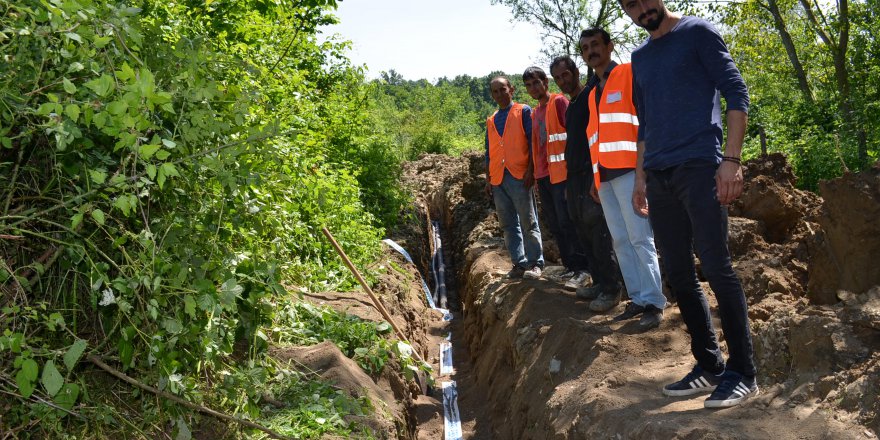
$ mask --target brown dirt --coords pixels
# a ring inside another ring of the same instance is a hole
[[[452,324],[460,402],[467,439],[690,438],[875,438],[880,428],[880,353],[880,286],[880,278],[869,257],[880,255],[880,238],[870,220],[880,218],[879,168],[822,184],[822,197],[794,188],[794,177],[783,156],[775,155],[747,163],[747,185],[742,197],[731,207],[730,248],[748,296],[762,393],[741,407],[718,411],[703,410],[701,399],[674,399],[661,396],[660,386],[685,374],[692,365],[687,335],[676,308],[671,307],[661,328],[640,335],[631,323],[611,323],[606,315],[595,315],[558,284],[549,280],[509,282],[501,278],[510,265],[489,199],[483,194],[482,156],[474,154],[456,158],[428,154],[407,167],[404,177],[425,207],[419,216],[441,221],[446,255],[450,290],[460,297],[461,316]],[[438,417],[420,417],[419,438],[437,438]],[[845,266],[828,264],[817,268],[824,261],[846,261]],[[550,363],[560,363],[559,372],[551,372]],[[410,253],[421,240],[411,240]]]
[[[809,243],[810,255],[808,294],[812,302],[823,304],[837,303],[839,289],[860,294],[880,283],[880,270],[874,258],[880,257],[880,235],[878,225],[880,218],[880,162],[872,168],[862,173],[820,183],[820,192],[825,200],[818,221],[821,228]]]

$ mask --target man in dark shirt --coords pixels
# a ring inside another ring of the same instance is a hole
[[[745,132],[749,102],[747,87],[718,31],[706,20],[671,13],[661,0],[620,0],[621,7],[634,23],[646,29],[651,37],[632,53],[633,93],[640,123],[638,135],[638,160],[644,172],[637,174],[632,203],[635,209],[649,214],[667,278],[691,338],[691,349],[697,364],[682,380],[664,386],[663,393],[669,396],[682,396],[712,391],[704,403],[705,408],[721,408],[737,405],[758,392],[746,300],[741,283],[733,268],[727,244],[727,205],[741,195],[743,182],[740,155]],[[715,333],[707,300],[695,274],[694,249],[700,259],[702,272],[715,295],[729,354],[726,364]],[[723,133],[720,96],[725,98],[728,135],[722,154]]]
[[[621,294],[620,272],[612,249],[611,237],[604,218],[601,206],[590,197],[590,188],[593,177],[586,133],[586,129],[589,117],[588,89],[580,82],[579,71],[573,59],[567,56],[555,58],[551,64],[551,76],[562,91],[570,96],[570,101],[566,116],[567,143],[565,152],[567,167],[567,180],[566,195],[570,216],[587,257],[589,269],[594,282],[593,286],[579,288],[575,293],[578,298],[590,300],[590,310],[597,312],[606,312],[614,307],[620,302]]]

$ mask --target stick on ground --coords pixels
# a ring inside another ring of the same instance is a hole
[[[292,440],[291,438],[278,433],[259,424],[243,419],[216,411],[206,407],[192,403],[172,394],[157,389],[151,386],[144,384],[104,363],[101,359],[94,355],[89,355],[88,360],[106,372],[121,380],[191,409],[225,420],[232,421],[248,427],[260,430],[270,435],[271,437],[284,440]]]

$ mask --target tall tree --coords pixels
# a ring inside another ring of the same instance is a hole
[[[621,50],[628,52],[635,41],[636,34],[630,20],[621,20],[623,13],[616,0],[580,0],[572,1],[550,0],[492,0],[492,4],[499,4],[509,7],[515,20],[533,24],[541,29],[543,45],[541,53],[548,60],[560,55],[575,55],[575,59],[579,59],[578,40],[581,30],[592,27],[601,27],[608,30]]]
[[[813,103],[814,97],[810,86],[807,79],[807,74],[800,60],[792,37],[788,30],[779,7],[777,0],[767,0],[766,4],[758,2],[758,5],[768,10],[772,16],[776,30],[784,47],[797,79],[799,87],[805,100],[810,103]]]

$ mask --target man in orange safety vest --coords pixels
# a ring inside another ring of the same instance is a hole
[[[498,105],[499,109],[487,118],[486,159],[488,169],[486,190],[493,196],[498,218],[513,266],[508,274],[509,278],[540,278],[544,263],[541,236],[535,207],[533,166],[531,146],[531,107],[513,101],[514,89],[508,78],[500,76],[492,79],[490,86],[492,96]]]
[[[532,112],[532,142],[536,184],[541,205],[541,215],[550,229],[559,249],[562,262],[566,270],[560,278],[565,280],[565,287],[574,290],[584,285],[589,277],[587,259],[577,236],[569,213],[565,195],[567,174],[565,155],[567,136],[565,122],[565,116],[569,101],[563,94],[549,94],[549,81],[547,75],[541,68],[532,66],[526,69],[523,75],[523,81],[530,96],[539,102]]]
[[[660,269],[651,225],[647,216],[634,210],[631,203],[636,174],[639,119],[633,101],[632,72],[630,63],[618,64],[611,60],[614,45],[607,30],[595,28],[583,31],[580,39],[584,60],[598,74],[599,81],[589,94],[590,114],[587,131],[594,180],[590,194],[601,203],[627,293],[631,300],[623,312],[615,317],[616,322],[640,316],[639,327],[646,330],[659,326],[667,302],[662,290]]]

